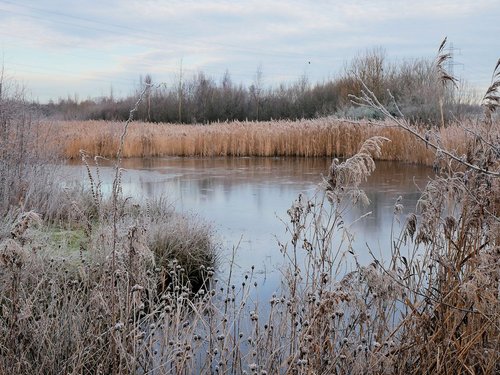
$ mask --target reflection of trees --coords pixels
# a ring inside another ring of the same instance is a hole
[[[379,190],[382,187],[402,192],[407,191],[415,191],[416,189],[415,183],[423,185],[427,179],[428,176],[432,174],[432,172],[430,168],[397,162],[377,161],[375,171],[365,184],[364,188],[369,191],[373,189]]]
[[[394,206],[398,197],[402,197],[400,204],[404,206],[402,218],[404,218],[408,213],[416,211],[416,203],[419,197],[418,189],[416,184],[422,187],[426,184],[427,176],[432,173],[429,168],[394,162],[379,162],[376,162],[376,170],[362,186],[370,200],[370,204],[366,207],[359,205],[353,207],[349,216],[353,221],[367,212],[372,212],[370,216],[362,220],[358,226],[363,230],[365,235],[373,236],[377,239],[390,238],[388,231],[394,218]],[[388,229],[383,227],[388,226]]]
[[[400,191],[398,193],[386,192],[376,192],[372,191],[366,194],[370,200],[370,204],[367,206],[358,205],[353,207],[349,214],[349,217],[354,220],[360,217],[368,212],[372,212],[368,218],[362,220],[363,226],[368,230],[378,230],[381,222],[388,222],[392,221],[394,212],[394,206],[396,203],[398,197],[401,195],[402,199],[399,203],[403,205],[403,209],[402,216],[403,218],[410,213],[416,211],[416,203],[420,196],[421,195],[417,192]]]
[[[321,182],[321,174],[326,175],[331,160],[324,158],[317,159],[295,158],[219,158],[213,159],[180,158],[124,159],[127,193],[139,198],[150,198],[164,196],[180,209],[192,209],[203,214],[205,218],[236,232],[223,234],[238,241],[243,232],[246,238],[253,242],[244,249],[251,251],[251,262],[277,249],[274,240],[268,240],[270,234],[281,236],[283,241],[287,240],[282,224],[273,214],[286,219],[286,211],[300,190],[313,189]],[[415,203],[419,196],[413,178],[422,186],[430,170],[426,168],[389,162],[376,162],[377,169],[363,186],[371,202],[368,206],[355,205],[344,215],[346,226],[371,210],[372,215],[359,221],[351,228],[355,235],[354,247],[363,262],[371,259],[367,252],[366,243],[375,251],[387,254],[387,249],[390,245],[390,235],[394,204],[398,196],[402,196],[405,213],[415,210]],[[101,175],[104,181],[112,181],[113,168],[101,168]],[[340,235],[334,238],[340,242]]]
[[[139,179],[141,190],[145,191],[147,197],[152,197],[155,195],[155,191],[154,184],[149,181],[144,181],[143,177]],[[143,194],[142,194],[140,195],[145,195]]]
[[[205,198],[209,199],[215,195],[215,179],[211,177],[203,177],[198,180],[196,180],[198,186],[196,188],[194,183],[192,187],[199,192],[202,197]]]
[[[263,204],[260,195],[267,193],[262,190],[272,189],[277,196],[284,196],[289,192],[311,187],[321,182],[321,175],[327,173],[330,162],[328,158],[255,158],[161,158],[125,159],[122,163],[131,184],[137,183],[137,188],[131,187],[133,191],[137,191],[137,195],[150,197],[164,195],[169,192],[177,193],[182,200],[188,194],[195,199],[212,199],[218,194],[228,202],[234,190],[239,190],[243,187],[249,188],[256,198],[246,197],[259,206]],[[394,162],[379,162],[375,171],[363,185],[371,203],[368,207],[354,206],[350,213],[350,218],[355,219],[369,211],[373,212],[371,217],[363,221],[366,231],[375,231],[381,222],[392,216],[392,208],[398,196],[402,195],[406,212],[415,209],[415,202],[418,197],[414,179],[421,187],[431,171],[427,168]],[[111,168],[102,168],[101,173],[105,179]],[[103,164],[109,164],[113,161],[104,161]]]

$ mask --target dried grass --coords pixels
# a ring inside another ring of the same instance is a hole
[[[216,123],[209,125],[185,125],[169,124],[131,123],[123,151],[123,157],[176,156],[286,156],[313,157],[349,157],[355,154],[365,139],[378,135],[391,139],[391,143],[384,148],[378,160],[391,160],[432,165],[435,158],[432,150],[427,149],[424,143],[418,142],[410,135],[388,123],[355,122],[325,118],[313,120],[292,121]],[[118,144],[118,135],[122,123],[99,121],[51,122],[51,130],[58,133],[57,143],[49,145],[60,152],[67,158],[79,158],[81,149],[88,154],[114,158]],[[433,135],[446,148],[461,154],[465,152],[466,131],[457,123],[438,130]],[[469,128],[476,128],[473,122],[465,124]],[[422,126],[422,134],[427,130]]]

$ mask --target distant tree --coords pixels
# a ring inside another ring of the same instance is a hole
[[[151,96],[152,82],[153,82],[152,78],[150,74],[147,74],[144,79],[144,82],[146,91],[145,96],[146,96],[147,110],[147,120],[151,122]]]
[[[253,83],[250,87],[249,90],[255,104],[255,118],[257,121],[260,119],[259,114],[261,101],[261,97],[263,88],[263,76],[262,65],[259,65],[257,69],[255,74]]]
[[[343,72],[336,77],[312,85],[305,74],[292,84],[283,82],[271,87],[265,87],[262,66],[257,67],[252,83],[248,86],[234,83],[228,70],[218,81],[200,71],[188,79],[184,78],[182,62],[174,84],[169,87],[151,88],[152,80],[150,73],[139,77],[139,86],[134,94],[126,98],[116,98],[111,87],[109,96],[81,102],[68,98],[47,106],[46,111],[56,117],[67,119],[91,119],[124,120],[128,117],[128,110],[140,92],[148,87],[144,102],[139,108],[137,118],[145,121],[186,123],[241,120],[257,120],[309,118],[332,115],[354,117],[376,117],[377,113],[353,107],[349,95],[361,95],[361,79],[388,109],[396,114],[393,97],[396,101],[403,115],[413,122],[442,122],[441,112],[445,120],[458,114],[463,115],[479,106],[471,104],[474,98],[468,94],[446,95],[436,79],[436,63],[425,59],[405,60],[391,64],[387,60],[385,51],[381,48],[374,48],[361,53],[345,65]],[[443,100],[442,112],[440,105],[440,95]],[[462,91],[467,86],[461,83]]]

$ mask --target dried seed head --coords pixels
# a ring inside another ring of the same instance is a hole
[[[12,239],[5,239],[0,245],[0,266],[10,267],[15,266],[19,268],[25,264],[29,257],[29,252],[22,247],[18,242]]]
[[[137,284],[136,284],[132,287],[131,291],[133,292],[140,291],[144,289],[143,287]]]

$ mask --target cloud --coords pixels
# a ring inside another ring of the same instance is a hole
[[[286,76],[290,81],[307,72],[312,80],[320,80],[338,71],[344,62],[364,49],[375,46],[385,46],[389,56],[396,58],[425,56],[432,57],[440,41],[446,35],[464,50],[463,63],[469,66],[480,58],[489,61],[500,46],[497,37],[500,31],[495,15],[500,12],[500,4],[493,0],[462,1],[440,0],[424,0],[410,3],[406,0],[380,1],[354,0],[349,2],[325,0],[310,1],[271,1],[265,0],[243,1],[190,1],[126,0],[72,2],[69,9],[67,1],[59,0],[29,1],[0,0],[0,45],[14,66],[27,60],[45,70],[45,76],[57,73],[56,69],[69,71],[72,76],[95,77],[97,92],[102,91],[98,80],[112,78],[123,83],[147,72],[162,78],[178,73],[181,58],[186,74],[202,70],[219,77],[227,68],[236,77],[246,82],[251,81],[257,66],[262,65],[266,79],[271,83]],[[477,55],[467,59],[465,51],[474,47]],[[485,76],[484,70],[478,69],[480,75]]]

